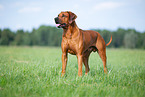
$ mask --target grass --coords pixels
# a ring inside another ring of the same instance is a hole
[[[77,74],[78,71],[77,60],[75,56],[69,55],[69,58],[67,68],[67,72],[65,77],[60,77],[61,73],[61,48],[45,47],[0,47],[0,97],[40,97],[38,96],[47,97],[145,97],[145,50],[140,50],[134,49],[136,50],[120,49],[107,49],[108,67],[108,73],[106,76],[103,72],[103,67],[102,62],[97,53],[91,53],[89,64],[90,64],[90,70],[89,74],[85,77],[85,69],[83,65],[83,77],[78,77]]]

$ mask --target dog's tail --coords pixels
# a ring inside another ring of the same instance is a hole
[[[110,40],[106,45],[106,46],[110,45],[110,44],[112,41],[112,34]]]

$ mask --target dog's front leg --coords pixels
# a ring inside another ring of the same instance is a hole
[[[78,60],[78,76],[82,76],[82,59],[83,61],[82,57],[83,59],[82,55],[79,55],[77,56]]]
[[[68,53],[64,52],[62,54],[62,72],[61,76],[64,76],[65,74],[67,62],[67,54]]]

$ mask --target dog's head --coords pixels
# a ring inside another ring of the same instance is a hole
[[[73,23],[73,20],[74,22],[77,17],[75,14],[69,11],[65,11],[67,12],[62,12],[57,16],[59,17],[54,18],[56,25],[58,28],[66,28],[71,24]]]

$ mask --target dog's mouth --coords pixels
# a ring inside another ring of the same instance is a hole
[[[61,23],[63,24],[56,24],[56,27],[60,28],[64,28],[68,25],[65,23]]]
[[[61,23],[58,17],[57,17],[55,18],[54,18],[56,25],[56,27],[61,28],[66,28],[67,26],[67,24],[65,23]]]

